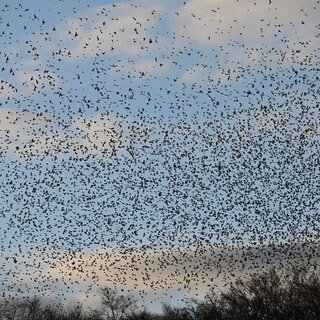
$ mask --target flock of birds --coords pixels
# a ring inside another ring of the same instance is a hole
[[[294,12],[284,13],[271,1],[261,4],[248,1],[213,2],[189,0],[174,6],[154,2],[102,4],[98,1],[78,1],[78,6],[70,7],[67,2],[46,0],[38,9],[25,2],[6,1],[0,12],[1,37],[0,56],[0,247],[0,294],[6,299],[34,294],[63,301],[74,294],[90,301],[99,286],[109,285],[139,294],[145,300],[199,294],[211,286],[223,287],[239,275],[247,276],[275,264],[283,270],[302,263],[315,267],[319,261],[319,64],[317,52],[317,21],[319,1],[287,1]],[[257,24],[252,31],[250,17]]]

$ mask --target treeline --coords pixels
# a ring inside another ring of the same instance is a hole
[[[101,308],[97,309],[84,308],[81,304],[76,304],[63,308],[48,306],[42,306],[40,299],[36,297],[22,300],[3,300],[0,305],[0,320],[134,320],[266,320],[315,320],[320,319],[320,279],[318,274],[314,272],[308,272],[304,267],[293,271],[282,277],[273,269],[266,273],[252,276],[249,280],[239,279],[223,292],[216,292],[211,288],[203,300],[191,299],[182,307],[177,307],[166,304],[162,304],[162,314],[154,314],[146,310],[138,310],[136,301],[132,295],[121,295],[111,288],[105,287],[100,290]]]

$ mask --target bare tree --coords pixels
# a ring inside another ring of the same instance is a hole
[[[42,312],[42,320],[60,320],[64,317],[63,316],[60,310],[53,306],[46,306]]]
[[[14,299],[10,301],[6,300],[1,303],[1,307],[0,308],[1,312],[0,319],[7,320],[16,320],[24,318],[25,319],[26,318],[26,314],[27,308],[25,303],[19,299]]]
[[[170,304],[164,303],[162,304],[163,318],[165,320],[192,320],[192,316],[190,312],[187,308],[183,307],[182,308],[175,306],[171,306]]]
[[[34,297],[32,298],[28,298],[26,302],[25,301],[25,306],[27,310],[26,320],[37,320],[41,318],[42,309],[41,308],[41,302],[39,297]]]
[[[126,317],[126,320],[161,320],[159,319],[163,320],[164,319],[160,316],[155,315],[146,310],[140,310],[133,313]]]
[[[100,310],[88,308],[87,310],[85,319],[88,320],[103,320],[103,312]]]
[[[84,319],[84,309],[82,304],[78,304],[72,303],[74,304],[69,305],[66,310],[66,318],[72,320],[80,320]]]
[[[206,295],[203,301],[198,299],[192,298],[188,307],[189,312],[192,318],[192,319],[199,320],[219,320],[223,319],[222,311],[222,307],[220,301],[220,296],[218,296],[213,287],[212,287]]]
[[[282,313],[283,306],[282,299],[284,291],[280,278],[273,267],[269,272],[254,276],[250,280],[246,281],[239,279],[233,284],[227,292],[222,295],[222,300],[227,304],[227,310],[230,309],[232,313],[238,315],[233,317],[239,319],[273,319],[271,320],[283,319]]]
[[[118,294],[117,290],[114,290],[109,287],[102,287],[99,292],[102,299],[103,312],[107,320],[121,320],[125,319],[125,317],[131,313],[137,308],[136,301],[133,296],[129,295],[124,295]]]
[[[266,320],[280,320],[284,319],[297,320],[320,320],[320,282],[319,275],[310,272],[306,269],[302,267],[295,269],[289,274],[282,279],[273,267],[268,273],[253,276],[247,281],[239,279],[230,287],[228,291],[222,294],[220,302],[224,310],[224,319],[241,320],[261,319]]]

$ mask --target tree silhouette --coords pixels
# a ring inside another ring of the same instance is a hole
[[[204,298],[204,301],[203,301],[196,299],[191,299],[190,302],[191,302],[188,308],[190,315],[191,318],[195,320],[211,320],[213,319],[218,320],[223,319],[221,307],[219,297],[215,291],[214,292],[214,288],[211,288]]]
[[[67,307],[66,314],[66,318],[69,320],[83,320],[85,316],[85,312],[82,304],[71,304],[71,305]]]
[[[162,306],[162,310],[163,314],[162,319],[165,320],[192,320],[191,315],[188,309],[188,308],[183,307],[183,308],[176,307],[166,303],[163,303]]]
[[[308,273],[305,268],[300,268],[292,270],[291,274],[287,275],[287,281],[286,294],[283,299],[283,304],[285,307],[286,314],[292,319],[296,320],[301,319],[320,319],[320,280],[318,276],[314,273]]]
[[[139,310],[132,295],[122,295],[107,286],[99,290],[102,306],[100,310],[86,308],[81,304],[75,303],[65,307],[59,304],[42,306],[39,297],[4,300],[0,300],[0,320],[135,320],[281,320],[320,320],[320,278],[318,274],[300,266],[283,276],[276,272],[275,268],[261,274],[256,274],[246,280],[238,278],[225,292],[216,292],[213,286],[202,300],[192,299],[186,304],[180,307],[174,306],[168,303],[162,304],[162,314],[154,314],[145,310]]]
[[[296,269],[290,274],[281,279],[273,267],[269,272],[254,276],[250,279],[246,281],[239,279],[233,284],[227,292],[222,294],[220,302],[223,307],[225,315],[225,319],[230,319],[235,320],[239,319],[244,320],[258,319],[265,320],[281,320],[285,319],[292,320],[313,320],[320,319],[320,281],[318,276],[314,273],[310,273],[304,268],[300,268]]]
[[[99,292],[102,300],[101,302],[103,306],[103,312],[107,319],[114,320],[122,320],[131,313],[137,308],[136,301],[131,295],[122,295],[118,294],[116,290],[114,290],[109,287],[102,287]]]
[[[84,319],[89,320],[103,320],[103,312],[100,310],[93,309],[89,308],[86,313],[86,318]]]
[[[282,291],[280,278],[273,268],[270,272],[252,278],[248,281],[243,281],[242,279],[238,279],[230,288],[226,293],[222,295],[222,300],[229,314],[234,314],[231,319],[274,319],[272,320],[282,319],[281,314],[281,301]]]
[[[163,320],[163,317],[153,314],[150,312],[146,310],[139,310],[141,311],[134,312],[126,317],[126,320]]]

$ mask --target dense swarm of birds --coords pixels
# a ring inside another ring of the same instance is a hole
[[[0,294],[8,299],[33,293],[47,297],[60,297],[62,302],[71,292],[87,297],[101,285],[110,285],[138,293],[143,297],[173,295],[173,290],[181,291],[183,297],[200,289],[201,285],[229,283],[239,273],[255,273],[272,264],[284,269],[289,265],[303,263],[316,266],[319,260],[319,92],[319,65],[317,47],[319,35],[319,1],[201,1],[191,0],[172,4],[161,1],[105,4],[101,1],[42,1],[32,8],[30,2],[15,1],[4,1],[0,14],[1,35],[0,58],[0,230],[1,260],[0,269]]]

